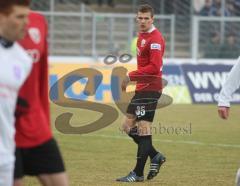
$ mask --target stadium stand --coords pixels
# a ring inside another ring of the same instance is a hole
[[[204,53],[206,47],[209,43],[211,34],[217,31],[220,33],[220,45],[224,44],[228,34],[234,32],[236,45],[239,45],[238,33],[236,32],[239,28],[238,20],[234,20],[239,14],[240,0],[225,0],[225,8],[222,8],[221,0],[184,0],[180,1],[176,0],[160,0],[162,1],[152,0],[147,1],[142,0],[138,1],[134,0],[115,0],[109,4],[103,4],[100,6],[98,0],[85,0],[81,1],[73,0],[53,0],[49,1],[39,0],[33,0],[33,9],[42,11],[47,17],[50,23],[50,32],[49,34],[51,55],[58,55],[94,56],[95,57],[107,55],[109,53],[123,53],[131,51],[131,42],[134,37],[135,26],[134,21],[134,14],[138,5],[144,3],[149,3],[154,7],[157,14],[163,15],[156,19],[156,25],[163,33],[167,42],[166,53],[165,57],[189,58],[193,57],[198,58],[206,57]],[[193,20],[195,16],[204,16],[207,18],[198,20],[197,28],[194,28]],[[221,17],[224,10],[224,17],[235,18],[222,21]],[[193,34],[198,34],[198,38],[197,43],[193,43],[196,36]],[[219,19],[212,19],[213,16],[217,16]],[[195,56],[193,50],[197,51]]]
[[[211,58],[237,58],[238,56],[236,53],[239,53],[239,43],[240,45],[239,36],[237,30],[239,30],[239,20],[238,15],[239,17],[238,0],[226,0],[224,4],[226,6],[222,6],[222,0],[204,0],[204,2],[200,7],[195,7],[195,11],[196,15],[202,16],[206,16],[207,18],[205,18],[199,22],[199,41],[198,57]],[[213,33],[215,33],[218,32],[219,36],[219,41],[217,45],[215,44],[216,50],[212,50],[212,54],[209,56],[209,50],[211,47],[212,37]],[[235,50],[237,52],[234,54],[231,50]],[[229,40],[231,44],[229,46]],[[233,37],[228,37],[231,35]],[[213,17],[218,17],[216,18]]]

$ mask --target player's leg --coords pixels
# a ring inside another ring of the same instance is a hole
[[[144,170],[144,169],[148,156],[150,156],[151,160],[150,170],[148,176],[148,180],[151,175],[152,177],[156,176],[159,171],[160,167],[165,161],[165,157],[154,148],[152,144],[152,140],[151,127],[152,123],[153,122],[149,121],[142,120],[138,122],[138,128],[139,140],[138,151],[137,162],[134,171],[135,172],[137,176],[143,176]]]
[[[136,94],[135,94],[132,99],[129,105],[128,106],[126,116],[125,115],[124,120],[122,124],[122,130],[132,138],[137,145],[138,143],[138,138],[136,122],[136,115],[135,111],[136,109],[136,105],[133,103],[136,98],[137,100],[138,95]]]
[[[150,159],[153,159],[158,153],[154,147],[152,143],[152,135],[151,130],[152,122],[148,121],[145,121],[143,120],[138,122],[138,132],[140,137],[144,137],[149,139],[149,143],[148,141],[150,147],[149,152]]]
[[[54,139],[52,139],[46,143],[44,147],[40,150],[39,154],[41,154],[46,153],[45,158],[42,158],[42,162],[41,163],[45,162],[46,166],[42,167],[43,168],[39,167],[42,165],[38,164],[39,166],[36,166],[36,176],[37,174],[39,180],[42,184],[44,186],[68,186],[68,179],[64,166],[60,151],[56,142]]]
[[[0,185],[3,186],[12,186],[13,184],[13,178],[14,166],[11,162],[10,164],[2,165],[0,165]]]
[[[63,173],[58,173],[46,174],[42,174],[38,176],[39,181],[41,182],[43,186],[67,186],[68,184],[68,180],[67,175],[64,171]]]
[[[153,179],[159,172],[160,168],[162,165],[166,160],[166,158],[162,153],[158,152],[157,153],[155,156],[151,158],[150,167],[147,177],[148,180]],[[151,151],[155,153],[156,151],[156,149],[155,151],[153,146],[153,150],[154,151]]]
[[[149,102],[148,106],[146,109],[146,115],[142,117],[144,121],[141,122],[139,126],[140,126],[139,131],[140,135],[144,135],[146,139],[147,137],[148,142],[147,142],[149,146],[148,151],[149,149],[148,154],[151,160],[150,165],[149,174],[148,172],[147,179],[149,180],[155,177],[159,172],[161,166],[166,160],[165,156],[161,153],[157,151],[154,147],[152,143],[152,137],[151,128],[153,120],[154,120],[155,112],[157,105],[159,99],[161,95],[159,92],[151,92],[149,96],[148,102]]]
[[[126,114],[126,117],[125,115],[124,120],[122,124],[122,130],[127,134],[128,134],[132,131],[130,130],[136,126],[136,116],[131,114]]]
[[[122,126],[122,130],[126,133],[133,139],[136,144],[139,144],[139,138],[136,123],[136,112],[135,114],[136,107],[134,103],[133,102],[134,99],[136,99],[137,95],[135,94],[127,108],[127,113],[124,119],[123,125]],[[116,179],[116,181],[125,182],[140,182],[144,180],[144,178],[142,177],[137,176],[135,172],[133,171],[131,171],[128,175],[120,178]]]
[[[122,126],[122,131],[124,131],[127,135],[128,133],[128,136],[132,138],[135,143],[138,144],[139,140],[137,128],[136,123],[136,116],[131,114],[126,114],[126,117],[125,115],[124,120]]]
[[[14,179],[14,184],[12,185],[17,186],[23,186],[23,179],[22,178],[20,179]]]
[[[21,149],[17,148],[16,147],[15,154],[15,158],[14,173],[14,184],[12,185],[17,186],[23,186],[23,175],[24,177],[23,168],[22,157],[22,153]]]
[[[151,179],[157,175],[162,164],[165,162],[166,158],[153,147],[152,142],[152,135],[151,130],[152,122],[153,122],[158,101],[161,95],[159,92],[143,92],[142,95],[138,96],[142,99],[138,99],[137,98],[138,102],[136,110],[138,130],[139,139],[137,161],[136,166],[134,170],[135,171],[137,176],[143,176],[144,168],[148,157],[149,155],[151,160],[150,169],[147,178],[147,179]]]
[[[138,145],[137,158],[137,162],[135,168],[126,176],[117,179],[117,181],[124,182],[140,182],[144,180],[144,178],[143,174],[145,165],[150,152],[152,151],[151,131],[150,125],[151,127],[151,122],[142,120],[137,122],[138,129],[137,133],[138,139],[137,143]],[[155,156],[158,152],[156,151],[156,154],[154,154]]]
[[[149,153],[152,147],[151,138],[151,127],[150,129],[151,122],[146,121],[142,120],[138,122],[137,121],[138,129],[139,140],[138,147],[137,160],[136,165],[133,171],[135,172],[138,177],[143,177],[144,169],[147,159],[149,155]]]
[[[37,168],[36,166],[36,170],[39,170],[39,172],[36,172],[36,174],[39,180],[42,184],[44,186],[68,186],[68,179],[64,166],[60,151],[56,142],[54,139],[51,139],[50,141],[45,144],[44,149],[43,147],[40,153],[45,153],[46,158],[42,158],[42,163],[46,162],[46,166],[41,168],[39,167]]]
[[[42,185],[47,186],[68,186],[68,179],[66,174],[62,157],[60,151],[56,142],[54,139],[50,139],[50,140],[36,147],[25,149],[25,153],[23,155],[23,163],[24,171],[25,175],[33,176],[37,176]]]
[[[240,186],[240,168],[239,168],[236,175],[236,186]]]
[[[126,182],[135,182],[142,181],[144,180],[143,173],[144,167],[149,154],[150,148],[151,147],[150,142],[151,142],[149,137],[151,133],[150,128],[150,122],[144,120],[142,120],[147,118],[149,113],[145,111],[146,106],[146,101],[149,101],[147,97],[148,97],[147,93],[145,92],[143,93],[139,92],[135,94],[130,103],[127,110],[127,113],[130,114],[134,115],[134,121],[140,121],[142,122],[137,122],[138,128],[132,125],[130,128],[128,124],[125,130],[129,135],[136,142],[138,146],[137,157],[137,162],[135,167],[133,171],[128,174],[127,176],[117,179],[117,181]]]

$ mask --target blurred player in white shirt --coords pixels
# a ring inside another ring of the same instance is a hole
[[[232,94],[240,87],[240,58],[239,56],[238,61],[234,66],[230,72],[228,77],[223,86],[218,99],[218,112],[219,116],[223,119],[228,119],[229,115],[230,107],[230,103]],[[239,186],[240,186],[240,168],[237,173],[236,180],[236,185]]]
[[[14,125],[15,119],[14,115],[17,99],[18,92],[25,80],[31,70],[32,60],[21,46],[14,42],[24,37],[26,31],[26,27],[28,22],[29,6],[29,0],[0,0],[0,62],[1,66],[0,71],[0,186],[12,186],[13,178],[14,154],[15,148],[15,144],[14,139],[15,129]]]

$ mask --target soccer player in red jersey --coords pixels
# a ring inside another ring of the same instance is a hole
[[[19,43],[31,56],[34,62],[30,75],[19,92],[19,103],[16,110],[16,133],[15,137],[17,149],[15,154],[16,158],[14,177],[15,178],[14,185],[18,186],[22,185],[22,179],[24,175],[37,176],[42,185],[49,186],[64,186],[68,185],[68,180],[65,171],[63,160],[57,144],[52,135],[50,121],[50,119],[48,89],[48,51],[47,36],[48,32],[46,20],[43,16],[37,13],[31,12],[29,16],[28,32],[24,39],[19,41]]]
[[[148,5],[141,5],[138,10],[137,17],[139,32],[137,44],[137,70],[129,73],[122,83],[122,90],[125,91],[129,81],[137,81],[137,84],[135,94],[130,103],[127,109],[127,113],[123,125],[123,129],[134,141],[138,145],[137,158],[137,162],[135,168],[127,176],[116,179],[117,181],[124,182],[140,182],[145,180],[143,175],[144,169],[148,156],[149,156],[151,160],[150,169],[147,177],[148,181],[157,175],[161,166],[166,160],[166,158],[152,146],[151,125],[153,121],[158,101],[161,95],[162,87],[162,60],[165,48],[165,42],[161,33],[153,25],[154,20],[153,16],[154,12],[152,7]]]

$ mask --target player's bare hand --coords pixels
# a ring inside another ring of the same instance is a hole
[[[223,119],[228,119],[229,115],[229,112],[230,108],[228,107],[218,107],[218,112],[219,116]]]
[[[122,91],[126,91],[127,86],[130,81],[129,77],[127,75],[123,80],[121,85]]]

